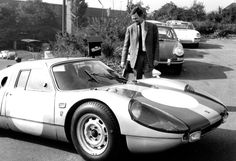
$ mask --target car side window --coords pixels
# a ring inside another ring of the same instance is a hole
[[[0,88],[5,86],[5,85],[7,81],[8,77],[7,76],[3,78],[2,77]]]
[[[19,71],[21,72],[19,73],[15,88],[20,88],[25,89],[28,79],[30,72],[30,70],[21,70],[23,71]]]
[[[50,82],[50,78],[47,72],[46,72],[42,69],[32,69],[30,73],[30,75],[27,83],[26,90],[31,91],[35,91],[44,92],[51,91],[52,87],[51,89],[51,84],[48,82]]]

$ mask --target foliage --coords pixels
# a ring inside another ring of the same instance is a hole
[[[214,23],[221,23],[223,19],[223,14],[222,16],[221,8],[219,8],[219,11],[213,11],[208,14],[207,13],[206,19]]]
[[[192,6],[189,10],[192,11],[192,12],[194,16],[192,21],[196,20],[199,21],[204,21],[206,16],[205,9],[203,8],[205,8],[202,2],[198,2],[195,0],[194,1],[194,2]]]
[[[88,7],[87,2],[86,4],[85,0],[72,0],[72,9],[71,7],[72,17],[73,17],[72,20],[74,24],[74,26],[76,26],[78,28],[87,26],[87,18],[85,16],[86,11]]]
[[[210,21],[194,21],[193,23],[197,31],[198,31],[202,34],[205,35],[212,34],[217,31],[217,24],[214,23]]]
[[[17,13],[15,9],[16,3],[14,2],[10,2],[6,3],[1,3],[0,6],[0,48],[6,48],[4,47],[8,46],[9,42],[15,39],[17,37],[15,36],[17,33],[17,23],[18,21],[16,15],[17,17]]]
[[[187,8],[181,8],[176,6],[173,2],[167,3],[158,10],[155,10],[152,19],[153,19],[161,21],[173,20],[177,20],[190,21],[200,20],[200,21],[205,19],[205,16],[206,14],[204,10],[204,5],[201,3],[197,3],[195,0],[193,4],[189,9]]]
[[[0,42],[6,42],[1,44],[3,48],[8,46],[8,42],[13,42],[11,41],[19,40],[25,38],[30,38],[42,40],[54,40],[56,32],[58,31],[58,24],[54,12],[49,8],[47,4],[39,1],[31,2],[26,2],[8,1],[0,4]]]
[[[232,8],[228,10],[224,10],[223,9],[222,14],[223,20],[222,18],[223,23],[236,23],[236,7],[235,7],[233,8]]]
[[[130,22],[129,15],[123,16],[120,15],[120,16],[113,18],[115,17],[107,18],[98,18],[90,19],[89,21],[89,25],[85,28],[78,31],[79,32],[85,33],[84,35],[84,39],[86,39],[89,37],[94,36],[98,36],[102,38],[102,51],[104,55],[108,57],[113,55],[114,53],[115,55],[118,50],[116,49],[120,47],[123,40],[124,40],[126,28],[127,26]]]
[[[173,17],[177,15],[176,13],[178,9],[178,7],[172,2],[168,3],[167,3],[158,10],[155,10],[153,15],[153,19],[161,21],[164,21],[172,19],[177,19],[177,17]]]
[[[46,3],[42,3],[39,1],[34,1],[36,2],[19,3],[17,10],[19,22],[18,26],[19,26],[18,30],[20,30],[20,32],[28,33],[34,37],[30,37],[36,39],[38,39],[42,40],[43,39],[47,39],[45,40],[51,39],[52,41],[52,36],[48,37],[47,36],[48,31],[47,29],[51,28],[52,34],[56,35],[55,34],[58,26],[54,12],[48,7]],[[45,34],[41,33],[45,31]],[[47,37],[42,37],[42,36],[46,36]]]
[[[122,68],[120,66],[120,59],[122,59],[118,56],[109,57],[105,57],[101,56],[99,59],[104,63],[109,66],[109,67],[113,69],[120,74],[122,74]]]
[[[80,36],[76,37],[73,35],[68,34],[64,33],[58,33],[56,36],[56,41],[53,46],[53,52],[54,56],[58,57],[62,57],[85,56],[86,54],[86,49],[84,48],[84,44],[82,44],[82,41]]]

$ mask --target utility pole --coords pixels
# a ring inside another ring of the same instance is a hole
[[[62,32],[63,34],[66,33],[66,0],[63,0],[62,11]]]

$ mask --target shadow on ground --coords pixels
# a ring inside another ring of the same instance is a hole
[[[122,160],[125,161],[142,161],[146,160],[151,161],[175,161],[177,160],[186,161],[236,161],[236,131],[231,130],[227,130],[218,128],[214,131],[210,133],[203,137],[200,141],[192,143],[182,145],[172,149],[158,153],[144,154],[127,153]],[[76,153],[73,147],[69,144],[41,138],[28,135],[19,133],[15,133],[3,130],[1,130],[0,137],[8,137],[13,139],[22,140],[28,142],[45,146],[52,147],[56,149],[62,150],[73,153]]]
[[[58,141],[53,140],[39,137],[22,133],[16,132],[9,130],[0,129],[0,137],[6,137],[11,138],[15,140],[20,140],[26,142],[28,142],[36,144],[50,147],[62,150],[73,153],[76,153],[75,149],[74,149],[72,144]]]
[[[226,130],[218,128],[218,129],[202,138],[200,141],[193,143],[183,145],[167,151],[159,153],[151,154],[131,154],[127,160],[132,161],[142,161],[146,160],[151,161],[185,161],[235,161],[236,159],[236,131],[228,130]]]
[[[183,47],[186,49],[220,49],[224,46],[217,44],[213,44],[207,43],[207,40],[203,41],[200,42],[198,47],[193,46],[195,45],[188,44],[184,44]]]
[[[208,53],[197,50],[185,49],[184,50],[184,59],[188,59],[192,58],[197,59],[203,59],[205,55],[209,54]]]
[[[233,71],[233,69],[231,68],[215,64],[208,63],[204,62],[189,60],[185,60],[182,71],[180,75],[176,75],[172,73],[168,70],[162,69],[161,72],[162,73],[161,77],[176,78],[176,79],[198,80],[217,79],[227,79],[227,75],[224,73],[228,71]]]

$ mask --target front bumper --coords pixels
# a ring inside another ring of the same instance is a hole
[[[162,138],[144,137],[130,136],[126,136],[126,138],[127,146],[130,152],[144,153],[157,152],[166,150],[177,146],[186,142],[181,138],[183,137],[181,134],[179,138]]]
[[[201,38],[195,38],[193,39],[180,39],[180,42],[183,44],[198,44],[200,42]]]
[[[224,122],[224,121],[223,117],[222,119],[207,127],[200,130],[193,131],[190,133],[180,134],[176,134],[176,136],[174,137],[156,137],[138,136],[134,136],[126,135],[126,141],[129,151],[134,152],[141,153],[158,152],[173,148],[177,146],[182,144],[194,142],[200,140],[202,136],[203,136],[209,132],[213,131],[215,129],[219,126]]]
[[[174,65],[183,64],[184,60],[184,58],[182,57],[176,57],[178,58],[168,59],[165,61],[159,61],[158,64],[172,65],[173,64]]]

